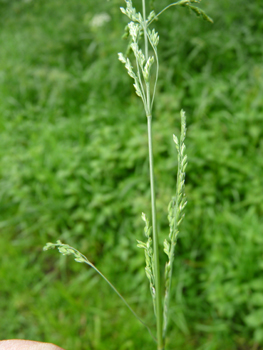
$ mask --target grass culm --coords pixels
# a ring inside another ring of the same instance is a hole
[[[186,118],[185,113],[182,109],[180,113],[181,123],[181,134],[179,139],[173,134],[173,139],[178,156],[177,182],[175,193],[168,206],[168,213],[169,233],[163,243],[163,249],[168,258],[164,268],[160,267],[160,257],[156,205],[153,146],[154,138],[152,130],[153,108],[159,71],[158,49],[159,35],[152,26],[162,13],[169,8],[175,6],[182,6],[189,9],[206,20],[212,22],[211,18],[206,15],[204,11],[195,5],[200,0],[183,0],[170,4],[157,14],[153,10],[147,15],[146,1],[142,0],[142,14],[135,9],[131,0],[126,0],[126,8],[121,7],[122,13],[128,17],[129,22],[125,29],[125,36],[129,41],[128,47],[125,54],[121,53],[118,54],[119,59],[124,65],[129,75],[133,79],[135,92],[142,101],[147,123],[150,189],[151,195],[151,223],[143,212],[142,216],[145,226],[144,230],[146,242],[138,241],[138,247],[144,249],[146,265],[145,270],[149,283],[156,320],[156,332],[149,327],[135,312],[107,278],[81,253],[76,249],[59,241],[55,243],[47,243],[43,250],[56,248],[64,255],[73,255],[76,262],[85,263],[91,267],[108,283],[134,315],[148,330],[153,339],[157,344],[157,350],[165,350],[165,342],[169,321],[169,306],[175,249],[180,225],[184,217],[184,210],[187,203],[185,192],[185,173],[187,165],[187,159],[185,143],[186,129]]]

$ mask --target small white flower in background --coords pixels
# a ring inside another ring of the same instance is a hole
[[[103,26],[106,22],[107,24],[111,19],[111,18],[108,13],[103,12],[105,13],[100,13],[96,15],[92,18],[90,23],[91,27],[99,27]]]

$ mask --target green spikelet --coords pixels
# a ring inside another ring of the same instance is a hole
[[[186,120],[185,113],[182,109],[181,114],[181,131],[180,142],[174,134],[173,139],[175,143],[178,154],[178,165],[177,178],[176,195],[172,199],[168,207],[168,220],[170,229],[169,236],[169,243],[166,239],[164,242],[164,253],[168,256],[168,260],[165,266],[165,286],[164,309],[164,315],[163,336],[165,337],[168,321],[168,314],[170,294],[171,284],[173,265],[174,255],[174,251],[176,244],[179,231],[179,227],[184,217],[183,211],[187,203],[185,193],[185,172],[187,164],[187,157],[185,154],[185,146],[184,142],[186,134]]]
[[[145,243],[138,240],[136,241],[138,242],[137,247],[144,249],[145,253],[145,257],[146,265],[145,269],[146,275],[149,281],[151,294],[152,295],[154,311],[155,311],[155,283],[154,270],[153,265],[154,267],[153,258],[152,240],[151,235],[151,228],[149,225],[149,221],[145,214],[143,212],[142,214],[142,218],[145,223],[144,233],[147,239],[147,242]]]
[[[154,11],[151,11],[148,17],[144,20],[140,12],[137,12],[133,5],[131,0],[125,0],[126,4],[126,8],[121,7],[121,12],[129,18],[130,22],[125,28],[124,38],[130,38],[126,55],[132,52],[135,63],[134,68],[131,64],[129,58],[120,53],[118,55],[120,60],[125,66],[130,77],[134,78],[134,86],[136,94],[141,98],[147,116],[151,115],[151,111],[153,104],[158,76],[159,66],[157,50],[159,39],[158,33],[148,28],[151,22],[157,19]],[[153,55],[146,58],[145,55],[145,51],[141,48],[140,43],[145,30],[147,40],[149,42],[153,52]],[[150,78],[153,73],[153,66],[156,65],[154,74],[155,76],[154,84],[152,93],[148,94],[147,90],[150,83]]]

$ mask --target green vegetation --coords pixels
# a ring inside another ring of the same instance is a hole
[[[137,313],[151,325],[153,318],[149,289],[143,272],[144,256],[136,247],[136,239],[141,240],[143,229],[140,213],[149,208],[150,196],[148,177],[147,141],[144,112],[122,67],[116,58],[116,52],[125,51],[127,42],[119,42],[125,21],[118,9],[124,3],[118,0],[93,2],[84,0],[0,1],[1,18],[0,83],[0,236],[1,266],[0,307],[1,311],[0,338],[25,338],[53,342],[67,349],[152,349],[152,341],[149,335],[102,280],[92,271],[52,253],[44,255],[42,248],[46,241],[61,239],[81,250],[114,284]],[[263,209],[262,151],[263,81],[262,9],[261,1],[203,1],[203,8],[214,20],[213,26],[184,13],[186,9],[172,8],[161,16],[156,25],[161,39],[159,45],[160,79],[157,91],[158,101],[154,107],[154,153],[156,169],[157,211],[161,241],[165,238],[168,226],[167,207],[176,185],[176,152],[170,134],[179,134],[180,122],[178,114],[182,106],[188,115],[188,137],[186,141],[189,162],[186,180],[187,217],[181,227],[181,235],[177,245],[171,301],[171,321],[167,336],[167,349],[206,350],[261,349],[263,345],[262,213]],[[156,13],[168,4],[161,0],[155,3]],[[140,8],[140,1],[135,1],[136,8]]]

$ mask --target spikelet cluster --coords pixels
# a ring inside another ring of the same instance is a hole
[[[169,233],[169,240],[164,239],[164,251],[168,258],[168,260],[165,266],[165,286],[164,309],[164,327],[163,331],[165,337],[166,330],[167,328],[169,303],[173,264],[174,256],[174,251],[176,244],[179,231],[179,227],[184,217],[184,209],[187,203],[185,193],[185,172],[187,165],[187,157],[185,153],[185,144],[184,144],[186,133],[186,121],[185,112],[181,110],[181,131],[180,142],[174,134],[173,138],[178,154],[178,163],[177,178],[176,195],[172,199],[168,207],[168,218],[170,230]]]
[[[45,247],[43,249],[44,251],[57,248],[60,253],[64,255],[73,255],[75,261],[81,263],[85,263],[91,266],[92,266],[92,263],[82,254],[76,249],[72,247],[67,244],[63,244],[59,239],[56,243],[47,243]]]
[[[130,42],[129,47],[131,50],[135,59],[136,67],[133,67],[129,58],[122,53],[118,53],[119,60],[124,64],[129,76],[135,81],[133,85],[136,93],[142,100],[147,117],[151,114],[151,108],[153,103],[158,74],[158,64],[157,47],[159,40],[158,33],[148,28],[148,26],[154,19],[156,15],[153,10],[149,15],[145,23],[141,13],[137,12],[132,3],[132,0],[125,0],[126,4],[126,8],[120,7],[121,11],[131,20],[127,26],[126,29],[125,37],[130,37]],[[150,103],[147,100],[146,85],[149,84],[151,75],[152,67],[156,61],[157,66],[155,83]],[[145,55],[140,47],[140,40],[144,31],[146,31],[148,40],[152,48],[154,54],[146,58]]]
[[[207,21],[213,23],[213,21],[203,10],[196,6],[192,5],[194,3],[199,3],[202,1],[200,0],[183,0],[181,5],[186,7],[188,8],[194,13],[198,16]]]
[[[137,247],[144,249],[146,265],[145,270],[146,275],[149,281],[150,289],[153,301],[154,312],[155,310],[155,281],[154,270],[153,265],[154,267],[152,243],[151,232],[152,230],[149,224],[149,220],[148,219],[144,213],[142,213],[142,218],[145,224],[144,233],[147,239],[147,243],[137,240]]]

